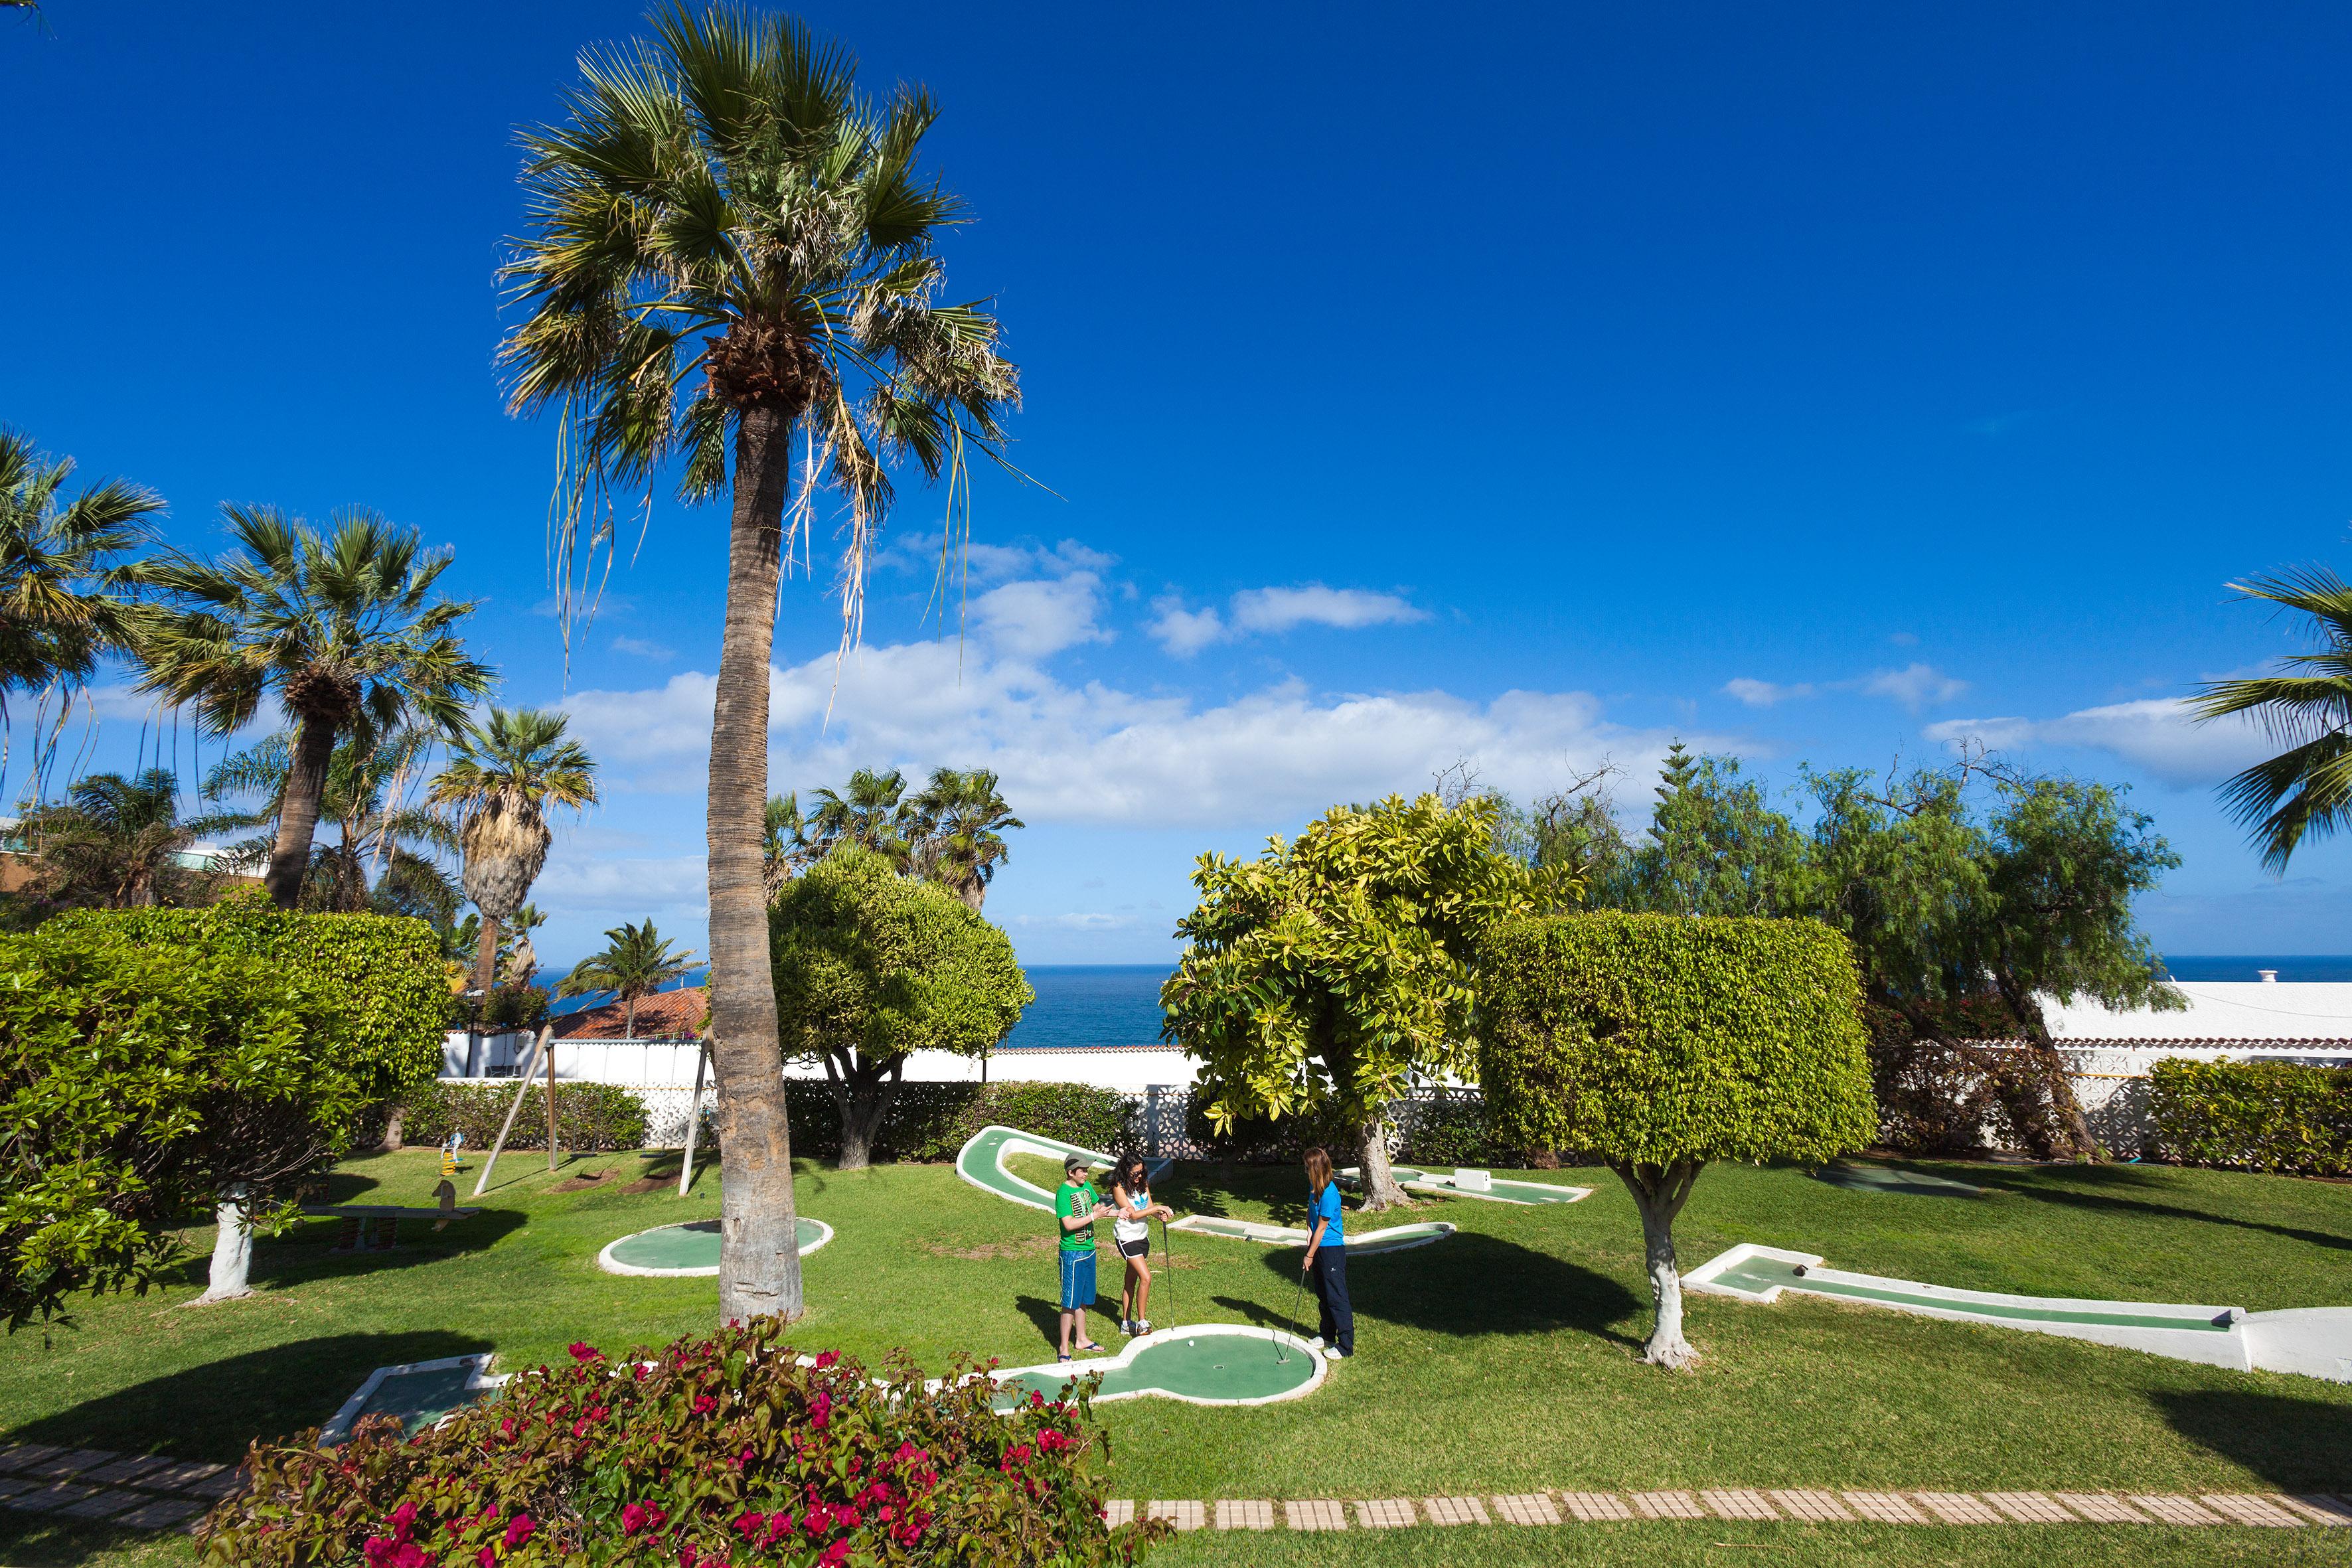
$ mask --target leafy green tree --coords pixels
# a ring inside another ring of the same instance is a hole
[[[866,850],[846,850],[825,858],[789,884],[771,911],[774,982],[786,1055],[821,1060],[842,1122],[841,1169],[865,1168],[911,1052],[932,1049],[969,1057],[984,1055],[1008,1034],[1034,996],[1005,935],[942,886],[898,875],[885,858]]]
[[[697,961],[692,952],[673,949],[669,941],[659,936],[650,918],[641,924],[630,923],[606,931],[607,947],[580,962],[557,986],[557,996],[583,995],[603,991],[612,991],[625,1005],[625,1037],[635,1038],[634,1020],[638,1002],[688,973]]]
[[[444,770],[435,778],[426,795],[431,803],[449,810],[457,821],[464,890],[483,916],[476,959],[475,985],[487,995],[497,984],[496,962],[502,923],[512,920],[546,862],[553,834],[546,816],[550,808],[582,809],[597,802],[596,763],[582,745],[567,735],[568,716],[553,711],[491,707],[487,722],[466,724]]]
[[[1386,1110],[1417,1075],[1467,1074],[1473,1064],[1470,1025],[1477,942],[1495,923],[1536,908],[1528,870],[1492,847],[1496,802],[1481,795],[1450,807],[1432,793],[1410,803],[1394,795],[1370,807],[1336,806],[1292,842],[1276,838],[1255,862],[1202,855],[1192,878],[1200,901],[1176,928],[1190,944],[1161,994],[1164,1034],[1202,1064],[1213,1123],[1222,1131],[1240,1120],[1316,1112],[1334,1114],[1355,1131],[1366,1209],[1382,1208],[1404,1200],[1386,1156]]]
[[[75,468],[70,459],[50,460],[35,449],[29,437],[0,426],[0,725],[10,721],[13,701],[27,694],[79,688],[94,671],[100,654],[125,647],[131,631],[122,592],[132,574],[126,556],[147,542],[164,503],[152,491],[118,480],[100,481],[68,500],[64,492]],[[64,710],[60,703],[54,722],[63,724]]]
[[[1478,1022],[1480,1079],[1496,1133],[1520,1147],[1580,1150],[1606,1161],[1628,1188],[1641,1216],[1656,1320],[1643,1359],[1673,1369],[1698,1360],[1683,1334],[1680,1282],[1672,1228],[1705,1164],[1717,1160],[1821,1162],[1868,1143],[1876,1130],[1854,963],[1845,940],[1816,922],[1607,912],[1515,921],[1489,936]]]
[[[2268,868],[2282,873],[2306,834],[2332,835],[2352,825],[2352,588],[2332,572],[2315,567],[2232,585],[2238,595],[2290,610],[2305,618],[2313,651],[2288,657],[2275,673],[2210,682],[2189,702],[2200,722],[2251,713],[2284,751],[2236,774],[2221,786],[2224,805],[2250,832]]]
[[[1663,771],[1648,840],[1632,851],[1626,869],[1623,900],[1626,907],[1665,913],[1734,917],[1779,915],[1801,907],[1808,898],[1809,847],[1806,836],[1788,816],[1772,808],[1761,786],[1743,774],[1737,758],[1689,758],[1677,742]]]
[[[1010,851],[1002,832],[1024,827],[1000,794],[998,774],[988,769],[960,771],[943,767],[934,771],[926,788],[910,802],[918,828],[913,858],[922,873],[955,892],[976,913],[982,909],[987,887]]]
[[[814,455],[793,514],[795,530],[812,521],[814,487],[829,484],[847,504],[843,596],[845,646],[857,635],[866,558],[893,496],[892,468],[908,464],[968,499],[970,453],[1000,456],[1018,384],[985,302],[941,303],[938,241],[961,205],[918,161],[937,110],[927,92],[902,88],[878,107],[856,91],[855,61],[791,20],[718,5],[698,12],[681,5],[657,14],[649,43],[583,53],[562,123],[526,132],[524,175],[535,217],[504,277],[530,312],[504,344],[515,412],[563,411],[561,548],[609,546],[614,533],[591,503],[606,485],[637,487],[675,457],[690,500],[731,491],[727,605],[717,679],[708,808],[712,999],[724,1195],[719,1318],[802,1312],[789,1137],[771,967],[761,849],[768,781],[770,665],[796,437]]]
[[[222,510],[236,547],[212,563],[176,553],[145,564],[142,576],[162,591],[165,601],[138,620],[139,688],[176,705],[192,705],[204,730],[225,737],[249,723],[272,691],[296,727],[265,885],[280,908],[293,908],[299,900],[338,742],[363,725],[378,735],[393,735],[413,719],[447,731],[461,723],[466,702],[488,689],[493,672],[467,655],[455,628],[474,605],[435,598],[432,588],[452,557],[427,551],[415,529],[401,530],[363,508],[341,511],[326,535],[275,509],[225,504]]]
[[[112,773],[86,775],[68,787],[64,800],[28,809],[19,819],[11,836],[34,856],[45,898],[60,906],[116,909],[202,901],[216,893],[222,878],[209,866],[189,865],[194,846],[204,837],[243,820],[233,815],[181,818],[177,776],[167,769],[151,769],[131,779]]]

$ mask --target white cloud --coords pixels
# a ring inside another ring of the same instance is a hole
[[[1232,608],[1234,625],[1241,631],[1277,633],[1307,623],[1349,630],[1380,624],[1416,622],[1427,618],[1427,613],[1399,595],[1352,589],[1333,589],[1317,583],[1297,587],[1266,587],[1242,591],[1234,595]]]
[[[1141,696],[1096,682],[1067,686],[1016,657],[963,657],[950,644],[925,642],[866,648],[841,666],[838,695],[830,655],[773,672],[774,787],[835,779],[858,765],[992,767],[1025,820],[1160,826],[1256,828],[1298,823],[1335,803],[1425,789],[1435,772],[1468,758],[1486,783],[1523,796],[1553,787],[1611,757],[1637,773],[1662,754],[1667,736],[1607,724],[1597,699],[1581,692],[1510,691],[1486,702],[1438,691],[1329,694],[1289,681],[1206,709],[1181,697]],[[711,679],[693,673],[646,691],[580,693],[566,703],[583,739],[640,789],[699,789],[711,703]]]
[[[1075,571],[1057,578],[1031,578],[1008,583],[989,591],[973,602],[973,615],[980,632],[1001,652],[1023,659],[1037,659],[1082,643],[1108,641],[1111,635],[1095,624],[1100,603],[1100,577],[1092,571]]]
[[[2136,764],[2167,784],[2185,788],[2212,784],[2271,753],[2273,748],[2254,721],[2242,715],[2201,725],[2194,721],[2183,700],[2166,697],[2086,708],[2054,719],[2039,721],[2020,717],[1956,720],[1928,726],[1927,737],[1955,747],[1972,742],[1998,751],[2017,751],[2037,746],[2074,747],[2105,752]]]
[[[1954,700],[1969,689],[1967,682],[1946,675],[1926,663],[1915,662],[1900,670],[1880,670],[1858,682],[1858,689],[1865,694],[1888,697],[1913,710]]]
[[[1147,631],[1173,655],[1186,658],[1225,637],[1227,629],[1217,609],[1211,607],[1196,612],[1184,609],[1181,597],[1168,595],[1151,602],[1158,615],[1147,626]]]
[[[1214,642],[1250,634],[1276,634],[1307,624],[1345,629],[1426,620],[1429,614],[1401,595],[1354,589],[1333,589],[1318,583],[1294,587],[1271,586],[1240,591],[1232,596],[1229,619],[1213,606],[1193,612],[1185,608],[1181,595],[1164,595],[1152,601],[1157,615],[1146,629],[1172,654],[1188,658]]]
[[[561,908],[568,913],[596,911],[641,918],[649,910],[682,910],[699,917],[707,913],[707,869],[704,857],[586,858],[578,853],[585,846],[564,846],[562,840],[532,888],[532,900],[543,908]]]
[[[1003,923],[1013,928],[1093,931],[1126,930],[1138,926],[1139,921],[1133,915],[1102,912],[1069,912],[1046,915],[1018,914],[1007,917]]]
[[[1831,682],[1776,683],[1747,677],[1734,678],[1720,689],[1748,707],[1767,708],[1784,701],[1811,698],[1825,692],[1853,692],[1893,699],[1916,711],[1922,707],[1949,701],[1969,689],[1968,682],[1948,676],[1927,664],[1916,662],[1900,670],[1877,670],[1867,676]]]
[[[1783,700],[1809,698],[1815,694],[1816,689],[1811,682],[1784,685],[1747,678],[1735,678],[1723,687],[1722,690],[1749,707],[1769,708]]]
[[[675,650],[663,645],[647,640],[626,637],[618,637],[614,639],[611,646],[615,652],[642,658],[664,663],[677,656]]]

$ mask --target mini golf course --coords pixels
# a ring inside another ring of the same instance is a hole
[[[599,1267],[608,1272],[620,1275],[671,1278],[717,1275],[719,1269],[720,1222],[713,1219],[663,1226],[627,1235],[607,1245],[598,1255]],[[831,1241],[834,1232],[825,1223],[800,1215],[796,1232],[799,1254],[804,1258]]]
[[[1321,1384],[1328,1364],[1307,1342],[1286,1332],[1241,1325],[1208,1324],[1159,1331],[1130,1342],[1115,1356],[997,1371],[992,1374],[999,1384],[998,1408],[1010,1409],[1034,1392],[1055,1399],[1074,1378],[1102,1373],[1097,1402],[1155,1395],[1200,1405],[1254,1405],[1303,1397]]]
[[[1694,1290],[1768,1305],[1790,1290],[1922,1315],[2061,1335],[2237,1370],[2270,1370],[2352,1383],[2352,1308],[2299,1309],[2252,1314],[2238,1307],[2039,1297],[1972,1290],[1825,1268],[1821,1257],[1742,1243],[1683,1276],[1685,1286]]]
[[[1495,1178],[1486,1171],[1459,1169],[1449,1174],[1391,1165],[1391,1174],[1407,1189],[1517,1205],[1573,1204],[1591,1195],[1593,1188]]]
[[[507,1378],[488,1374],[491,1353],[480,1352],[375,1369],[320,1430],[321,1447],[341,1445],[361,1416],[386,1415],[398,1417],[411,1435],[449,1413],[479,1401],[501,1387]]]
[[[1000,1197],[1050,1214],[1054,1207],[1053,1194],[1007,1171],[1003,1162],[1013,1153],[1029,1153],[1049,1158],[1082,1157],[1097,1169],[1108,1169],[1112,1163],[1110,1155],[1013,1128],[992,1125],[975,1134],[960,1151],[956,1163],[960,1178]],[[1308,1233],[1303,1228],[1194,1215],[1168,1225],[1168,1230],[1248,1240],[1271,1245],[1304,1246]],[[1351,1257],[1370,1256],[1430,1244],[1454,1233],[1454,1226],[1443,1222],[1422,1222],[1347,1236],[1347,1247]],[[1585,1195],[1591,1189],[1549,1189]],[[1171,1162],[1161,1161],[1150,1171],[1154,1174]]]
[[[1848,1191],[1927,1196],[1980,1197],[1982,1189],[1969,1184],[1928,1173],[1880,1164],[1837,1162],[1809,1173],[1813,1179]]]

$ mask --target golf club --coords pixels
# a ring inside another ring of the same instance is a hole
[[[1160,1236],[1163,1264],[1168,1275],[1165,1289],[1167,1303],[1168,1320],[1171,1324],[1177,1321],[1173,1304],[1173,1273],[1172,1252],[1166,1220],[1160,1222]]]
[[[1303,1303],[1306,1272],[1302,1268],[1295,1285],[1294,1295],[1287,1316],[1289,1321],[1295,1324],[1301,1322],[1299,1310]],[[1288,1359],[1286,1348],[1278,1336],[1276,1341],[1278,1364],[1286,1364]],[[1277,1335],[1282,1331],[1277,1330]]]

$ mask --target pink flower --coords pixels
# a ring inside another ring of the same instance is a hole
[[[840,1357],[837,1352],[828,1351],[820,1354],[815,1358],[814,1368],[818,1371],[824,1371],[838,1363]]]
[[[730,1527],[748,1541],[759,1531],[766,1522],[762,1515],[758,1510],[749,1510],[736,1519]]]
[[[711,1395],[705,1394],[697,1394],[692,1403],[692,1410],[697,1415],[706,1415],[716,1409],[718,1402]]]
[[[701,1560],[698,1552],[691,1543],[681,1545],[678,1557],[679,1568],[697,1568]]]
[[[850,1542],[845,1538],[834,1541],[817,1559],[821,1568],[839,1568],[846,1560],[850,1552]]]
[[[477,1552],[476,1559],[478,1568],[493,1568],[497,1555],[494,1547],[485,1545]]]
[[[536,1529],[535,1522],[526,1514],[518,1516],[509,1521],[504,1536],[504,1542],[509,1550],[517,1549],[529,1540]]]
[[[832,1401],[828,1393],[820,1389],[812,1397],[809,1406],[811,1426],[820,1430],[824,1429],[828,1423]]]
[[[666,1513],[656,1505],[632,1502],[625,1505],[620,1515],[624,1535],[632,1535],[642,1530],[659,1531],[666,1519]]]
[[[577,1362],[585,1363],[600,1359],[603,1352],[583,1342],[574,1342],[568,1348],[569,1352]]]
[[[404,1501],[394,1510],[391,1517],[390,1522],[394,1542],[405,1542],[411,1538],[418,1510],[415,1501]]]
[[[502,1419],[499,1427],[501,1436],[510,1440],[515,1436],[516,1426],[514,1419],[510,1416]]]

